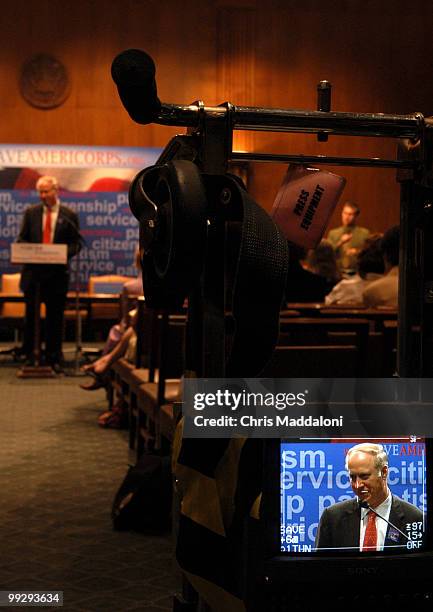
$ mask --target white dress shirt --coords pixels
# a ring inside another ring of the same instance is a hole
[[[392,497],[390,492],[388,489],[388,496],[381,504],[374,509],[378,514],[386,520],[383,520],[376,515],[377,544],[376,549],[378,551],[383,551],[385,539],[388,528],[388,523],[391,509],[392,501]],[[361,508],[360,535],[360,550],[362,550],[365,533],[368,521],[368,515],[371,511],[366,508]]]
[[[325,298],[325,304],[328,305],[335,304],[356,303],[363,304],[363,291],[374,281],[380,279],[383,275],[372,273],[368,273],[364,279],[358,274],[348,279],[344,279],[337,283],[331,291]]]
[[[363,292],[363,301],[366,306],[374,308],[380,306],[386,306],[396,308],[398,304],[399,271],[398,266],[394,266],[381,278],[369,284],[367,288]]]

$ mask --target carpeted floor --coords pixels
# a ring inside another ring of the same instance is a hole
[[[172,609],[172,595],[178,584],[178,575],[174,564],[171,536],[146,536],[131,532],[114,532],[111,527],[110,510],[113,497],[125,474],[129,459],[126,432],[98,428],[96,416],[106,408],[104,391],[86,392],[79,389],[80,378],[68,377],[46,380],[16,378],[16,367],[2,357],[0,363],[0,492],[0,590],[61,590],[64,594],[63,610],[120,612],[131,610],[154,612]]]

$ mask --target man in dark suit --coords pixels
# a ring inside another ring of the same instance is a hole
[[[23,349],[29,361],[33,359],[36,292],[39,284],[40,299],[46,306],[46,316],[45,327],[46,331],[45,354],[46,362],[57,372],[61,372],[63,318],[69,281],[68,265],[54,264],[26,264],[23,268],[21,278],[21,288],[24,293],[26,306]],[[58,197],[58,183],[54,176],[43,176],[37,181],[36,188],[40,194],[41,203],[27,208],[25,212],[17,242],[66,244],[68,262],[81,248],[78,217],[72,210],[60,204]]]
[[[405,546],[408,540],[404,534],[410,535],[414,531],[412,523],[416,523],[415,531],[422,532],[423,514],[417,507],[391,494],[387,484],[388,468],[388,458],[381,444],[364,443],[356,445],[349,450],[346,459],[346,466],[356,498],[337,503],[324,510],[320,519],[316,539],[316,549],[335,548],[356,548],[361,551],[379,551],[388,546]],[[383,519],[378,517],[370,508],[374,509]],[[410,533],[406,528],[411,523]]]

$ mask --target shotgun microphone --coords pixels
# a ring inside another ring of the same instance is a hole
[[[113,60],[111,68],[111,74],[114,81],[117,86],[118,92],[123,105],[132,119],[136,122],[142,124],[152,123],[158,115],[161,107],[161,103],[157,96],[157,88],[155,78],[155,65],[152,59],[148,54],[141,50],[135,49],[129,49],[122,52]]]

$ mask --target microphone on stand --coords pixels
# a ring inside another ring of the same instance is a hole
[[[410,537],[406,534],[390,521],[386,519],[374,510],[368,503],[369,502],[364,501],[359,498],[358,497],[358,502],[360,507],[367,509],[372,512],[377,516],[384,521],[394,529],[396,530],[402,535],[409,541],[410,541]]]

